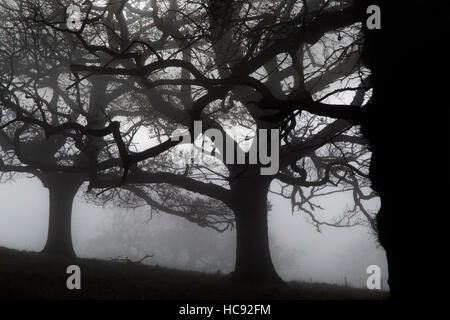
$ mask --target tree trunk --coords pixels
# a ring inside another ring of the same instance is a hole
[[[70,258],[74,258],[76,256],[72,244],[71,225],[72,207],[74,198],[83,181],[81,181],[76,175],[60,174],[47,174],[44,179],[44,185],[49,189],[49,221],[47,242],[42,252],[48,254],[63,256]]]
[[[438,81],[433,73],[440,68],[421,68],[416,66],[423,61],[446,61],[435,51],[425,47],[424,43],[436,43],[443,38],[439,33],[444,19],[438,18],[437,13],[446,11],[441,4],[433,4],[429,1],[418,1],[411,5],[406,1],[391,1],[373,0],[361,2],[363,21],[367,18],[365,11],[367,6],[375,4],[380,6],[382,14],[382,26],[380,30],[368,30],[363,22],[364,43],[361,54],[361,59],[365,66],[371,70],[371,82],[373,93],[371,104],[366,105],[367,120],[362,127],[363,134],[369,140],[372,153],[370,173],[373,189],[379,192],[381,205],[377,218],[378,238],[385,250],[388,264],[390,293],[392,298],[409,300],[417,298],[417,292],[432,292],[428,284],[437,283],[429,279],[437,270],[426,270],[436,258],[432,250],[437,241],[426,242],[429,236],[423,236],[426,231],[435,232],[435,226],[439,224],[434,218],[439,199],[445,199],[445,195],[438,195],[439,191],[446,189],[430,186],[438,186],[441,179],[445,181],[444,174],[431,174],[432,171],[440,172],[437,163],[445,163],[441,141],[437,138],[444,136],[440,131],[448,126],[439,126],[439,119],[446,119],[443,113],[428,107],[443,105],[443,94]],[[440,150],[435,158],[430,150]],[[405,32],[405,25],[415,32]],[[426,38],[426,42],[417,40]],[[424,275],[426,281],[419,277]],[[433,128],[426,128],[432,124]]]
[[[235,269],[232,276],[232,280],[257,283],[281,283],[283,282],[277,273],[271,259],[269,243],[267,213],[268,215],[267,197],[270,180],[260,178],[238,179],[238,181],[231,186],[235,196],[233,208],[235,213],[236,221],[236,232],[237,236],[236,247],[236,260]]]

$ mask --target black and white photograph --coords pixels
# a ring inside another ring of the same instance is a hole
[[[428,283],[428,275],[419,265],[432,263],[431,249],[424,241],[446,213],[435,208],[445,190],[434,182],[448,183],[448,131],[441,134],[439,121],[449,121],[448,105],[438,84],[446,86],[449,80],[432,78],[431,71],[445,67],[439,55],[450,38],[437,34],[450,28],[446,1],[429,1],[279,0],[0,0],[0,300],[123,300],[178,301],[168,307],[166,319],[202,319],[235,315],[275,319],[273,301],[289,301],[300,308],[303,300],[363,300],[392,301],[429,295],[413,282]]]

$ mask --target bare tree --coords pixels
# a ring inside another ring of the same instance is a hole
[[[73,199],[83,182],[89,180],[92,170],[112,166],[114,162],[93,163],[89,159],[93,157],[107,159],[109,150],[112,142],[102,136],[105,127],[110,123],[110,117],[121,114],[120,97],[128,91],[127,85],[113,83],[106,77],[99,75],[79,82],[71,89],[66,89],[76,78],[70,70],[70,59],[80,54],[71,35],[58,34],[48,27],[43,27],[28,17],[33,8],[32,3],[22,2],[3,2],[1,6],[3,18],[1,28],[2,43],[1,47],[2,71],[0,92],[2,101],[0,135],[1,156],[0,161],[0,170],[4,179],[10,179],[13,173],[29,173],[39,178],[49,191],[49,224],[47,242],[42,252],[72,257],[75,256],[72,244],[71,229],[71,215]],[[85,135],[67,131],[63,127],[70,123],[84,124]],[[125,139],[131,136],[136,129],[134,123],[124,135]],[[130,107],[126,109],[127,115],[137,111]],[[104,113],[104,108],[109,110],[108,114]]]

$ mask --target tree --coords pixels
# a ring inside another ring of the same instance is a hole
[[[436,174],[429,172],[430,168],[436,168],[436,157],[430,155],[428,150],[441,150],[443,145],[448,145],[448,124],[440,122],[448,118],[448,111],[433,109],[444,104],[444,82],[438,81],[441,68],[421,67],[431,61],[442,62],[448,60],[441,53],[428,47],[429,44],[438,44],[441,39],[448,36],[448,25],[444,25],[444,21],[448,21],[448,4],[419,1],[412,3],[405,1],[363,1],[362,5],[378,5],[382,15],[381,29],[363,29],[364,37],[364,44],[361,56],[363,63],[371,70],[372,76],[373,95],[371,103],[367,109],[367,118],[362,131],[369,141],[372,152],[370,175],[373,187],[380,195],[381,205],[377,218],[379,239],[386,252],[388,264],[390,293],[392,297],[406,299],[416,299],[415,292],[431,292],[430,284],[437,284],[440,280],[415,281],[419,271],[424,275],[435,273],[433,262],[439,254],[432,248],[440,241],[435,238],[436,224],[432,216],[441,210],[441,199],[445,199],[444,188],[436,187],[446,174]],[[448,159],[448,151],[439,151],[437,158]],[[400,160],[410,156],[418,160]],[[405,28],[415,31],[406,32]]]
[[[128,98],[143,104],[138,113],[130,113],[125,106],[120,115],[126,119],[120,123],[117,117],[95,130],[76,118],[59,125],[51,125],[38,114],[22,114],[7,125],[20,121],[38,126],[49,136],[69,133],[79,139],[90,136],[114,138],[101,148],[109,151],[94,154],[82,149],[89,162],[89,189],[105,188],[104,193],[118,187],[137,193],[155,208],[192,218],[197,224],[207,221],[219,211],[203,210],[206,202],[216,208],[228,208],[233,211],[237,235],[234,279],[258,282],[281,282],[271,261],[267,225],[267,195],[271,184],[275,179],[292,186],[293,207],[312,206],[311,197],[302,197],[302,188],[312,188],[312,196],[321,191],[320,186],[342,186],[343,190],[354,189],[355,208],[332,225],[350,225],[353,217],[362,212],[373,226],[373,217],[362,210],[361,200],[375,196],[363,192],[367,185],[368,152],[357,128],[365,119],[363,106],[370,96],[370,73],[360,64],[359,55],[361,43],[361,7],[351,1],[327,1],[318,6],[309,6],[310,2],[284,1],[201,1],[197,3],[173,0],[166,3],[151,1],[123,1],[108,5],[85,2],[79,4],[82,19],[74,30],[65,25],[66,5],[48,1],[48,6],[25,0],[32,13],[27,20],[50,29],[57,35],[71,36],[81,54],[70,56],[70,69],[76,80],[68,87],[73,88],[92,76],[103,75],[111,82],[129,85]],[[177,164],[177,155],[185,147],[181,140],[169,139],[175,129],[185,129],[193,139],[190,148],[209,152],[206,162]],[[129,122],[138,123],[138,128],[146,128],[152,146],[147,150],[130,152],[123,138]],[[268,169],[265,160],[251,161],[252,152],[266,145],[275,153],[280,144],[274,175],[261,174]],[[195,143],[200,134],[195,131],[195,123],[200,123],[207,138],[199,145]],[[277,129],[280,135],[253,138],[258,131]],[[177,197],[181,188],[186,193],[196,193],[195,197]],[[174,210],[175,201],[189,202],[180,210]],[[230,142],[236,152],[228,150],[219,137]],[[1,104],[11,105],[12,96],[4,96]],[[17,113],[21,101],[15,101],[10,109]],[[344,92],[347,104],[336,103]],[[237,154],[245,155],[245,164],[239,163]],[[308,211],[317,227],[322,224]],[[237,128],[239,135],[233,136],[230,127]],[[228,217],[219,221],[229,223]],[[154,200],[155,195],[164,202]]]
[[[67,89],[74,75],[70,70],[69,59],[80,55],[71,36],[54,32],[50,27],[43,27],[28,16],[33,10],[46,8],[36,3],[23,1],[17,3],[7,2],[0,4],[4,18],[1,28],[2,43],[1,47],[2,71],[0,94],[2,109],[1,108],[0,145],[1,149],[0,170],[5,178],[11,178],[11,173],[30,173],[40,179],[49,192],[49,224],[47,242],[42,252],[71,257],[76,256],[72,246],[71,227],[72,202],[81,185],[89,179],[90,173],[94,168],[89,157],[101,157],[100,151],[107,152],[111,142],[96,133],[107,125],[110,117],[121,114],[121,109],[118,105],[121,96],[127,92],[127,86],[113,84],[105,76],[93,76],[74,85],[72,89]],[[63,127],[68,123],[84,123],[87,131],[94,134],[78,135],[65,131]],[[133,125],[123,137],[133,135]],[[100,164],[99,168],[111,166],[107,161]],[[127,115],[135,112],[131,108],[127,108]],[[109,108],[109,114],[102,112],[103,108]]]

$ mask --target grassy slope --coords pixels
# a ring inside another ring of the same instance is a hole
[[[225,276],[183,271],[151,266],[89,259],[78,259],[74,261],[33,253],[13,250],[0,247],[0,299],[14,299],[18,298],[33,299],[183,299],[383,299],[387,297],[386,293],[319,283],[306,283],[292,282],[283,287],[258,286],[230,283]],[[82,290],[66,290],[66,267],[71,264],[76,264],[80,266],[82,275],[81,280]]]

